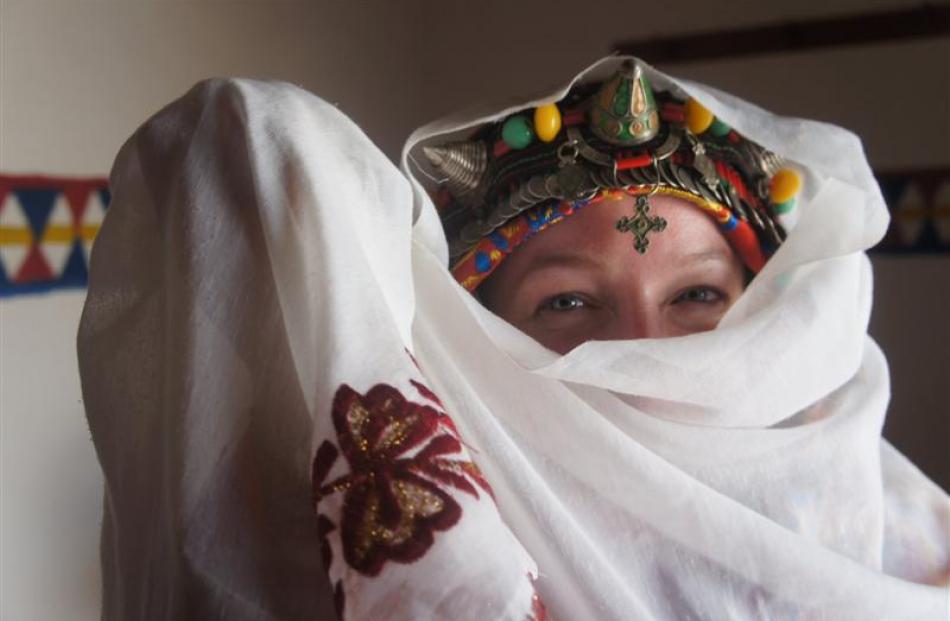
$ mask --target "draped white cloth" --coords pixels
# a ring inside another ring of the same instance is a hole
[[[937,583],[948,573],[950,506],[949,498],[880,437],[889,394],[886,360],[867,334],[872,275],[864,251],[883,235],[888,215],[856,137],[834,126],[775,116],[714,90],[647,71],[655,87],[687,91],[735,129],[798,165],[806,179],[791,235],[714,331],[677,338],[587,343],[559,357],[483,308],[450,278],[438,215],[408,166],[420,145],[566,92],[449,119],[416,131],[405,147],[402,176],[335,108],[290,85],[244,81],[205,82],[151,120],[123,147],[112,175],[113,202],[93,253],[89,296],[80,331],[79,349],[85,406],[107,485],[103,533],[104,619],[329,619],[335,602],[344,619],[539,619],[534,589],[557,621],[632,619],[946,619],[950,594]],[[578,78],[609,73],[622,59],[610,57],[581,73]]]

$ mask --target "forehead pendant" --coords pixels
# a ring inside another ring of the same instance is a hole
[[[641,195],[636,198],[635,206],[636,210],[634,217],[625,216],[616,221],[615,228],[622,233],[629,232],[635,236],[634,245],[636,251],[641,254],[645,254],[650,244],[648,237],[649,233],[663,231],[667,225],[667,221],[663,218],[658,216],[654,217],[649,217],[650,206],[646,195]]]

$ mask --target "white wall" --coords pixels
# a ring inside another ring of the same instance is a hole
[[[74,348],[76,326],[84,298],[82,293],[31,297],[12,303],[0,302],[0,447],[2,458],[2,588],[0,595],[0,618],[13,620],[96,619],[99,588],[98,545],[97,527],[101,513],[102,483],[83,415]]]
[[[280,78],[297,83],[339,104],[391,157],[414,125],[475,100],[550,86],[605,52],[618,40],[790,18],[905,5],[899,0],[802,0],[792,3],[681,0],[648,14],[643,3],[615,0],[562,1],[332,1],[0,0],[0,172],[106,175],[119,145],[145,118],[204,76],[227,75]],[[101,480],[84,420],[75,361],[74,336],[84,295],[60,293],[0,302],[0,547],[0,619],[92,619],[98,616],[98,527],[101,498]],[[950,164],[946,135],[950,135],[950,43],[945,40],[665,67],[669,70],[734,91],[782,113],[823,118],[852,128],[865,138],[873,164],[882,168]],[[875,259],[878,281],[873,329],[893,362],[895,386],[893,416],[911,429],[925,428],[927,437],[909,431],[904,448],[918,442],[922,461],[935,472],[945,451],[950,360],[950,324],[939,312],[950,305],[950,262],[947,258],[883,259]],[[911,97],[891,89],[910,88]]]

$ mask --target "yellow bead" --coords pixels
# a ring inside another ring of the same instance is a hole
[[[712,113],[693,98],[689,98],[686,103],[684,110],[686,122],[689,129],[693,134],[698,135],[707,130],[713,122],[715,117]]]
[[[785,168],[778,171],[772,178],[770,184],[770,201],[774,204],[779,204],[784,203],[793,198],[799,193],[801,186],[801,178],[798,172],[792,169]]]
[[[561,115],[557,105],[552,103],[539,106],[535,109],[534,116],[534,128],[536,136],[543,142],[550,142],[554,140],[561,129],[562,121]]]

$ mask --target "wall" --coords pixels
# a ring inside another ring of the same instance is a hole
[[[392,157],[411,128],[425,120],[493,94],[528,92],[553,84],[604,53],[618,40],[790,18],[901,6],[900,0],[801,0],[777,8],[776,3],[684,0],[650,13],[643,3],[597,0],[585,2],[413,1],[408,2],[41,0],[0,0],[0,171],[105,175],[119,146],[141,121],[204,76],[225,75],[278,78],[295,82],[338,104]],[[83,417],[73,342],[84,294],[77,291],[0,302],[0,471],[2,475],[0,617],[7,619],[92,619],[98,616],[98,528],[101,481]],[[880,168],[950,164],[946,135],[950,135],[950,42],[946,40],[662,67],[728,89],[782,113],[822,118],[853,128],[865,139],[872,162]],[[877,258],[876,306],[871,328],[892,360],[895,393],[888,433],[926,469],[950,487],[946,454],[950,325],[939,311],[950,307],[950,258]]]
[[[413,62],[418,53],[408,17],[395,3],[377,2],[370,10],[359,2],[165,2],[62,0],[54,1],[0,0],[0,172],[106,175],[118,148],[142,121],[205,76],[232,75],[289,80],[317,92],[354,118],[389,153],[396,153],[410,127],[421,121],[410,95],[418,91]],[[98,619],[99,613],[98,531],[101,514],[101,477],[84,419],[75,354],[75,334],[85,294],[77,291],[0,301],[0,523],[0,618],[13,620]]]

